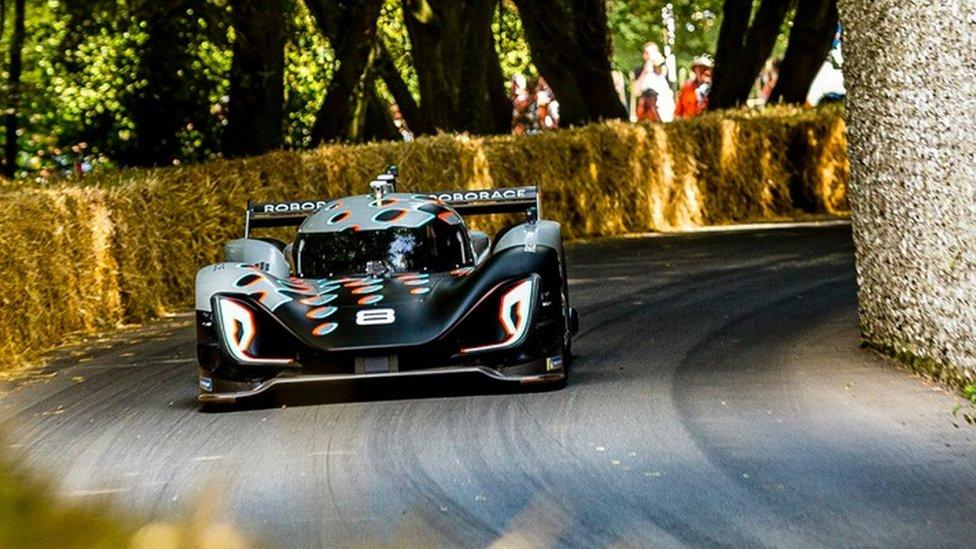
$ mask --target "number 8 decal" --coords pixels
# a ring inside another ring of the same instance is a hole
[[[391,324],[395,322],[395,312],[393,309],[385,308],[383,309],[371,309],[358,311],[356,315],[356,323],[359,325],[378,325]]]

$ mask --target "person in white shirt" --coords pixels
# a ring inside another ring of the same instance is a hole
[[[665,58],[656,43],[648,42],[643,49],[643,64],[634,71],[634,78],[632,82],[632,91],[635,101],[636,120],[670,122],[674,119],[675,105],[675,99],[674,92],[666,75]]]
[[[834,101],[839,100],[846,96],[846,92],[842,70],[843,59],[840,48],[836,47],[829,52],[827,60],[820,68],[811,85],[806,101],[808,106],[815,106],[827,100]]]

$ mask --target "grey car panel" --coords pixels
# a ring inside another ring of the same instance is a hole
[[[232,262],[253,265],[279,278],[287,278],[291,272],[289,264],[283,252],[272,243],[257,239],[244,238],[230,241],[225,246],[225,258],[227,262]]]

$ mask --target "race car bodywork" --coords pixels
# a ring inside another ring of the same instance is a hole
[[[568,302],[568,286],[559,224],[538,219],[539,195],[534,187],[424,194],[395,193],[395,173],[385,174],[371,184],[375,193],[332,200],[248,204],[244,237],[227,243],[224,261],[199,270],[196,281],[197,348],[201,402],[226,402],[258,394],[278,384],[328,380],[475,372],[499,380],[526,383],[563,383],[579,318]],[[497,234],[494,241],[481,232],[469,231],[461,214],[523,212],[527,219]],[[293,243],[251,237],[255,227],[299,226]]]

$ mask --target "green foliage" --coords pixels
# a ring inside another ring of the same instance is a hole
[[[974,426],[976,426],[976,384],[968,384],[962,388],[962,395],[969,401],[965,411],[962,405],[958,406],[954,411],[954,415],[960,415],[967,424]]]
[[[292,10],[288,18],[287,40],[285,50],[285,114],[286,118],[285,147],[292,149],[303,149],[311,146],[311,134],[317,112],[336,65],[334,53],[327,40],[318,30],[313,19],[302,1],[297,1],[292,4]]]
[[[518,11],[512,0],[502,0],[492,22],[492,28],[495,38],[502,72],[508,79],[518,73],[531,77],[537,76],[537,72],[531,61],[531,53],[524,37],[524,33]]]
[[[82,169],[125,163],[135,152],[133,106],[142,95],[155,93],[140,73],[141,54],[147,40],[149,21],[139,19],[141,3],[122,0],[48,0],[43,3],[29,4],[26,25],[27,43],[24,50],[23,98],[20,113],[22,132],[19,140],[21,175],[32,173],[40,177]],[[200,0],[201,9],[188,8],[180,17],[183,25],[175,38],[187,50],[185,63],[177,76],[194,112],[171,112],[167,114],[187,121],[179,133],[179,159],[188,161],[205,159],[216,155],[222,108],[228,85],[226,77],[230,64],[230,39],[224,0]],[[8,32],[0,43],[3,52],[10,46]]]
[[[662,46],[666,43],[667,33],[661,12],[669,2],[673,6],[675,22],[675,37],[674,50],[678,67],[688,67],[695,57],[704,54],[713,55],[721,19],[723,0],[688,0],[673,2],[666,0],[607,0],[608,23],[613,45],[613,66],[626,73],[642,63],[642,46],[651,40]]]
[[[0,546],[7,547],[41,548],[46,547],[122,547],[127,545],[131,532],[130,526],[114,521],[107,513],[104,504],[91,508],[76,505],[69,506],[57,501],[49,486],[40,483],[15,465],[5,455],[0,457]]]
[[[714,57],[715,49],[722,18],[723,0],[607,0],[608,23],[613,45],[613,67],[626,73],[642,64],[642,47],[647,42],[654,42],[663,47],[668,40],[662,11],[668,4],[672,5],[675,22],[674,52],[679,73],[688,69],[694,58],[704,54]],[[781,57],[785,51],[795,9],[791,8],[782,28],[773,51],[773,57]],[[754,9],[758,8],[759,0],[753,0]]]
[[[24,51],[23,98],[21,103],[20,165],[41,175],[71,168],[76,162],[109,163],[109,157],[121,147],[132,128],[121,102],[122,95],[135,89],[132,82],[137,61],[133,47],[139,33],[125,33],[117,21],[107,17],[111,2],[82,2],[70,5],[55,1],[41,4],[28,4],[26,24],[27,41]],[[0,46],[7,52],[10,37],[8,32]]]
[[[29,95],[30,101],[24,108],[31,113],[27,126],[33,131],[31,142],[22,150],[23,162],[33,169],[41,169],[45,153],[50,153],[49,160],[64,169],[64,162],[84,160],[100,164],[111,162],[108,156],[125,149],[132,136],[133,128],[132,122],[122,104],[123,97],[136,91],[132,78],[136,69],[135,35],[120,40],[108,28],[100,28],[78,45],[65,51],[61,59],[48,55],[38,57],[36,65],[40,72],[38,80],[45,89]],[[45,51],[55,51],[64,38],[62,33],[52,33],[46,41]]]
[[[419,98],[419,90],[417,76],[413,63],[409,38],[403,19],[402,4],[400,0],[386,0],[381,12],[378,24],[379,33],[384,46],[392,58],[396,66],[411,92],[415,98]]]
[[[226,77],[231,65],[231,39],[228,9],[225,0],[185,0],[165,2],[143,0],[132,2],[129,17],[146,38],[137,45],[139,59],[135,90],[124,102],[135,123],[136,140],[134,148],[124,151],[120,156],[130,164],[137,163],[132,160],[144,158],[146,146],[158,146],[155,142],[159,126],[166,124],[178,124],[177,138],[178,145],[173,152],[173,163],[202,161],[219,155],[221,111],[220,102],[230,88]],[[164,112],[160,112],[159,96],[168,100]]]
[[[139,127],[154,129],[153,117],[177,124],[178,144],[172,153],[173,161],[183,163],[210,159],[219,153],[220,134],[225,122],[233,30],[229,25],[228,0],[46,0],[28,3],[20,136],[19,176],[45,179],[55,174],[136,164],[147,137],[140,142]],[[285,148],[308,149],[312,125],[337,62],[328,41],[317,29],[302,0],[289,1],[285,72]],[[669,3],[665,0],[607,0],[608,21],[613,47],[613,67],[626,72],[641,63],[641,46],[648,41],[665,42],[662,9]],[[679,68],[688,67],[693,57],[713,50],[720,23],[722,0],[678,0],[671,2],[676,22],[675,49]],[[499,59],[506,79],[516,73],[537,76],[514,1],[501,0],[491,22]],[[401,0],[386,0],[378,25],[382,42],[416,100],[419,95],[408,33],[404,24]],[[148,50],[162,13],[169,16],[167,31],[154,39],[176,49],[175,54],[153,59]],[[9,27],[0,37],[0,68],[4,67],[11,34]],[[151,112],[160,92],[172,98],[163,115]],[[384,98],[391,99],[380,81],[376,86]],[[0,90],[0,107],[8,101],[5,92]],[[785,32],[776,51],[782,52],[786,39]],[[162,77],[162,86],[149,80]]]

